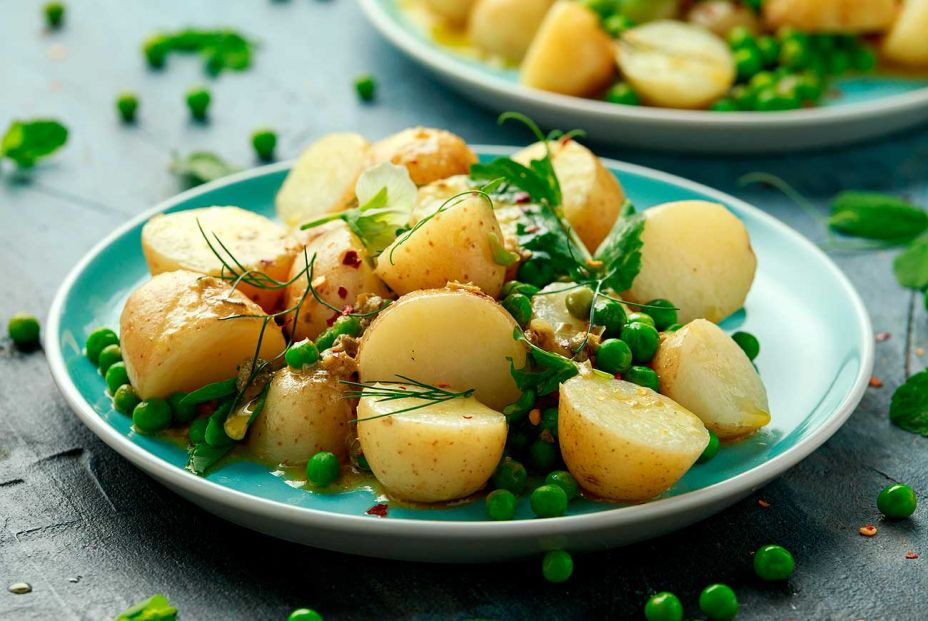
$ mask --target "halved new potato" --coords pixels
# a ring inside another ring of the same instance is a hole
[[[806,32],[817,32],[846,34],[883,31],[890,27],[896,18],[897,0],[763,0],[763,14],[767,25],[772,28],[787,26]]]
[[[426,6],[434,13],[450,22],[458,24],[466,22],[476,0],[425,0]]]
[[[707,0],[694,4],[687,14],[687,21],[703,27],[722,37],[726,37],[731,30],[737,27],[744,27],[754,34],[761,32],[761,24],[757,13],[747,5],[735,0]]]
[[[411,180],[417,185],[424,185],[434,181],[456,175],[469,173],[471,164],[477,162],[477,157],[462,139],[454,134],[444,130],[417,127],[404,130],[383,139],[372,146],[368,162],[370,166],[386,162],[406,167],[409,172]]]
[[[502,455],[507,435],[507,422],[502,414],[482,404],[474,397],[458,398],[421,407],[426,401],[413,397],[385,401],[375,397],[362,397],[358,407],[358,435],[364,455],[374,474],[390,495],[406,500],[420,502],[441,502],[465,497],[481,489],[492,475]],[[419,409],[404,412],[397,411],[415,407]],[[375,388],[386,386],[378,383]]]
[[[887,59],[894,62],[915,67],[928,67],[928,0],[905,0],[901,12],[883,42],[882,51]]]
[[[501,56],[512,61],[521,61],[529,47],[554,0],[477,0],[470,15],[468,36],[473,45],[486,52]]]
[[[645,226],[642,234],[641,269],[631,288],[623,297],[631,302],[646,303],[656,298],[668,299],[679,308],[678,317],[682,324],[699,317],[717,323],[742,307],[753,281],[757,263],[747,231],[742,222],[722,205],[705,201],[679,201],[665,204],[645,211]]]
[[[341,457],[346,453],[350,428],[349,423],[354,417],[352,404],[345,396],[344,386],[340,384],[341,376],[319,366],[298,371],[286,366],[275,373],[269,387],[264,407],[249,429],[248,444],[255,455],[271,464],[298,465],[304,463],[318,451],[329,451]]]
[[[709,442],[709,434],[699,418],[671,399],[646,388],[628,382],[589,375],[579,375],[561,385],[558,412],[558,434],[562,455],[569,470],[583,488],[606,499],[622,501],[641,501],[650,499],[667,490],[692,466]]]
[[[298,248],[282,227],[261,215],[233,206],[217,206],[156,215],[143,226],[141,237],[142,249],[152,275],[178,270],[186,270],[219,277],[222,272],[222,263],[214,251],[218,252],[226,262],[240,273],[237,263],[249,270],[258,270],[279,281],[285,281]],[[274,310],[283,295],[283,289],[263,289],[242,282],[236,287],[268,312]],[[217,236],[228,252],[216,241]]]
[[[752,433],[770,422],[770,411],[765,387],[759,375],[744,352],[727,334],[714,324],[704,320],[694,320],[676,332],[666,333],[652,364],[660,379],[662,392],[696,414],[705,425],[723,439],[737,438]]]
[[[617,61],[622,73],[630,85],[645,103],[661,107],[691,109],[705,108],[726,93],[733,84],[736,76],[734,58],[726,42],[705,28],[679,21],[665,20],[648,23],[626,31],[621,38],[617,50]]]
[[[188,392],[210,383],[236,377],[241,364],[252,359],[256,351],[263,318],[230,318],[235,315],[264,315],[263,311],[243,294],[217,279],[185,270],[178,270],[157,275],[137,289],[130,295],[123,309],[120,322],[120,335],[123,358],[131,384],[142,399],[167,397],[176,392]],[[280,328],[269,320],[261,344],[259,359],[272,359],[284,349],[285,343]]]
[[[330,213],[344,210],[354,197],[355,185],[367,161],[370,145],[364,137],[353,133],[333,133],[322,138],[304,151],[287,176],[276,197],[275,203],[278,217],[289,226],[295,227]]]
[[[565,0],[558,0],[547,13],[524,57],[521,67],[520,81],[528,86],[548,91],[577,96],[591,96],[605,88],[613,79],[615,72],[612,41],[601,28],[599,18],[594,12],[578,3]]]
[[[491,298],[477,291],[465,287],[419,291],[404,296],[381,312],[364,333],[357,357],[362,382],[397,381],[399,375],[433,385],[450,387],[459,391],[474,389],[477,399],[494,409],[499,410],[518,399],[521,394],[510,373],[510,358],[517,368],[524,366],[526,354],[524,346],[513,338],[517,325],[511,316]]]
[[[439,288],[450,282],[471,283],[495,298],[502,287],[506,269],[497,259],[496,252],[503,247],[503,236],[494,214],[492,203],[481,196],[469,195],[457,198],[439,206],[427,221],[422,221],[418,228],[398,237],[377,259],[376,274],[394,291],[401,295],[422,289]]]

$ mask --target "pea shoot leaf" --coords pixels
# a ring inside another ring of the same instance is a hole
[[[900,241],[900,243],[916,238],[928,229],[928,213],[905,200],[886,194],[851,191],[840,193],[833,201],[828,226],[834,231],[849,236],[867,239]]]
[[[183,178],[192,185],[197,185],[215,180],[233,173],[238,172],[239,168],[227,162],[217,155],[209,152],[195,152],[183,157],[175,155],[171,165],[170,170]]]
[[[561,384],[579,373],[578,364],[567,358],[540,348],[528,341],[518,327],[514,332],[513,337],[517,340],[523,341],[529,348],[529,354],[525,366],[517,369],[512,359],[510,359],[510,372],[518,387],[523,392],[531,390],[538,396],[542,396],[556,392]]]
[[[928,236],[923,236],[910,244],[894,261],[893,268],[898,281],[904,287],[922,290],[928,288]]]
[[[902,429],[928,437],[928,369],[912,376],[896,390],[892,397],[889,414],[891,421]]]
[[[177,609],[169,604],[169,600],[164,596],[160,594],[155,594],[149,598],[132,606],[121,613],[117,616],[116,621],[176,621]]]
[[[596,251],[595,258],[603,262],[603,286],[619,293],[628,290],[641,269],[641,249],[643,245],[641,238],[645,224],[644,215],[637,213],[631,202],[626,202],[608,235]]]
[[[37,119],[29,121],[13,121],[10,125],[0,142],[0,155],[13,160],[19,168],[31,168],[39,159],[49,156],[60,148],[67,142],[68,130],[64,125],[54,120]]]

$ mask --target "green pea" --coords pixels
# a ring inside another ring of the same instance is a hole
[[[59,2],[50,2],[45,5],[43,9],[46,21],[50,29],[59,29],[63,23],[65,12],[65,7],[63,3]]]
[[[605,100],[611,103],[627,105],[640,105],[640,99],[634,90],[626,83],[620,81],[611,86],[608,90],[605,96]]]
[[[314,484],[318,486],[326,486],[336,481],[340,475],[341,466],[336,455],[330,452],[324,451],[319,451],[308,460],[306,468],[307,479]]]
[[[641,322],[631,322],[624,327],[621,333],[621,340],[625,342],[631,350],[633,356],[633,360],[637,363],[645,363],[651,360],[656,353],[660,342],[660,337],[658,331],[651,325]]]
[[[527,428],[511,428],[507,438],[507,442],[506,446],[509,452],[506,454],[508,455],[513,453],[520,454],[528,448],[533,441],[532,435]]]
[[[536,399],[536,393],[532,390],[527,390],[522,393],[517,401],[504,407],[503,412],[510,424],[520,421],[527,415],[534,406]]]
[[[661,331],[666,330],[667,327],[677,322],[678,314],[675,305],[666,299],[655,299],[648,302],[648,307],[645,311],[652,319],[655,327]]]
[[[267,129],[260,129],[253,132],[251,138],[252,145],[259,159],[266,161],[272,160],[274,156],[274,152],[277,142],[277,135],[273,130]]]
[[[185,424],[193,420],[197,413],[197,406],[189,404],[184,404],[183,401],[187,393],[179,392],[175,392],[168,398],[168,402],[171,408],[174,420],[179,423]]]
[[[779,57],[780,49],[780,45],[774,37],[770,36],[760,36],[757,41],[757,46],[761,56],[764,65],[769,67],[776,65]]]
[[[643,366],[632,366],[627,372],[622,375],[624,380],[653,390],[659,393],[660,385],[657,373],[651,368]]]
[[[783,43],[789,40],[795,40],[804,45],[809,45],[809,36],[789,26],[779,28],[776,34],[779,41]]]
[[[536,286],[520,282],[516,280],[505,282],[500,294],[500,300],[514,293],[518,293],[526,296],[530,298],[539,293],[540,289]]]
[[[523,294],[515,293],[508,296],[502,300],[501,304],[506,311],[510,313],[519,325],[524,328],[528,324],[531,319],[532,313],[532,306],[531,299]]]
[[[639,323],[648,325],[652,327],[656,327],[656,323],[653,317],[647,313],[643,312],[631,312],[627,317],[627,324]]]
[[[568,293],[565,299],[565,304],[568,311],[573,317],[583,320],[588,320],[590,315],[594,294],[593,290],[588,287],[584,286],[573,290]]]
[[[504,489],[498,489],[489,493],[486,498],[486,507],[488,515],[492,520],[499,521],[505,521],[512,520],[515,514],[517,502],[516,496],[508,490]]]
[[[205,443],[206,431],[211,418],[207,417],[203,417],[197,419],[192,422],[188,431],[188,436],[190,443],[194,445]]]
[[[677,596],[669,592],[662,592],[654,595],[647,601],[644,609],[645,619],[648,621],[683,621],[684,610],[681,602]]]
[[[354,83],[356,92],[360,99],[365,102],[370,102],[375,98],[377,85],[372,75],[368,74],[362,74],[356,78]]]
[[[291,345],[287,350],[285,354],[285,361],[290,368],[300,370],[307,366],[315,364],[319,359],[319,352],[315,344],[307,338],[297,343]]]
[[[813,71],[805,71],[799,77],[796,87],[797,94],[802,100],[807,101],[815,102],[819,100],[823,94],[825,86],[824,80],[818,74]]]
[[[552,442],[539,438],[534,441],[529,447],[528,452],[528,461],[534,472],[546,472],[551,470],[557,463],[560,454],[557,445]]]
[[[763,0],[743,0],[741,1],[755,12],[759,14],[762,9]]]
[[[139,105],[139,101],[137,96],[134,92],[128,91],[124,91],[117,96],[116,103],[116,108],[121,120],[125,123],[132,123],[136,120],[136,116]]]
[[[98,328],[92,332],[87,338],[86,343],[86,355],[94,364],[98,364],[99,355],[106,346],[119,343],[119,339],[115,332],[108,328]]]
[[[828,54],[835,50],[839,43],[834,37],[827,35],[810,35],[810,44],[817,50],[823,53]]]
[[[571,576],[573,572],[573,560],[570,554],[564,550],[554,550],[546,553],[543,558],[542,565],[542,571],[543,575],[548,582],[555,583],[562,583],[567,581]]]
[[[127,383],[119,387],[113,394],[113,404],[115,409],[120,412],[127,415],[131,415],[134,409],[141,401],[133,387]]]
[[[575,478],[567,470],[558,470],[548,474],[545,480],[545,485],[555,485],[561,488],[567,496],[568,502],[577,496],[579,492],[579,486]]]
[[[110,367],[117,362],[121,362],[123,358],[122,357],[120,345],[113,344],[105,347],[100,353],[98,357],[98,369],[105,375]]]
[[[39,343],[40,325],[38,320],[35,316],[22,312],[13,315],[8,322],[7,331],[10,338],[17,347],[24,348],[34,347]]]
[[[323,617],[319,613],[314,610],[305,608],[299,608],[290,613],[287,621],[323,621]]]
[[[617,339],[607,339],[601,343],[596,353],[596,368],[614,375],[624,373],[631,367],[633,360],[633,355],[631,350],[628,345],[624,341]]]
[[[880,512],[889,519],[903,519],[909,517],[915,512],[917,505],[917,498],[915,492],[910,486],[896,483],[885,487],[880,493],[877,500],[877,506]]]
[[[602,23],[603,28],[612,38],[618,38],[626,31],[634,27],[634,21],[622,14],[613,14],[605,18]]]
[[[132,419],[134,427],[138,430],[144,433],[154,433],[166,429],[170,426],[172,418],[171,410],[167,401],[155,398],[142,401],[135,406],[132,413]]]
[[[734,50],[742,49],[756,46],[756,41],[752,32],[747,28],[743,26],[737,26],[730,29],[727,36],[727,40],[730,47]]]
[[[757,94],[755,105],[757,111],[782,111],[788,109],[790,103],[785,99],[773,88],[763,90]]]
[[[547,431],[555,440],[558,436],[558,408],[547,408],[542,411],[539,428],[542,432]]]
[[[527,472],[524,466],[520,463],[512,458],[506,457],[499,465],[492,478],[493,486],[497,489],[505,489],[515,494],[520,494],[524,490],[527,480]]]
[[[808,46],[800,40],[793,38],[783,41],[781,46],[779,60],[781,65],[794,69],[802,69],[808,66],[810,59],[810,52]]]
[[[715,584],[707,587],[702,591],[699,597],[699,609],[712,621],[729,621],[734,618],[737,613],[738,608],[738,604],[736,596],[733,590],[725,584]]]
[[[744,352],[750,360],[754,360],[759,355],[760,349],[760,345],[758,339],[750,333],[742,331],[738,331],[733,334],[731,338]]]
[[[199,86],[189,90],[186,95],[186,102],[191,115],[195,120],[202,121],[206,119],[211,101],[211,94],[205,87]]]
[[[321,334],[317,338],[315,343],[318,351],[321,353],[331,348],[334,344],[338,336],[337,332],[332,328],[328,328]]]
[[[158,69],[164,66],[170,46],[168,39],[163,35],[158,34],[150,37],[143,43],[143,51],[149,66],[154,69]]]
[[[600,297],[594,304],[591,313],[592,321],[594,325],[602,326],[604,329],[603,337],[618,337],[627,321],[626,314],[621,304],[618,302],[609,298]]]
[[[705,463],[713,459],[718,453],[720,449],[720,441],[717,435],[712,431],[708,429],[709,437],[709,441],[705,449],[697,460],[697,463]]]
[[[872,71],[876,68],[877,62],[877,57],[872,48],[865,44],[855,48],[851,54],[851,62],[854,70],[858,72],[865,73]]]
[[[756,47],[746,47],[738,49],[734,52],[734,57],[737,76],[738,80],[743,82],[749,80],[755,75],[763,69],[763,60],[759,49]]]
[[[778,545],[765,545],[757,550],[754,557],[753,565],[756,574],[764,581],[779,581],[788,579],[792,574],[795,568],[795,561],[791,553],[783,547]]]
[[[777,79],[774,73],[769,71],[761,71],[752,77],[749,82],[750,87],[758,91],[767,88],[775,86]]]
[[[841,50],[837,50],[827,56],[826,66],[829,74],[835,76],[840,76],[845,74],[851,69],[852,61],[850,54],[848,52]]]
[[[353,337],[356,337],[360,335],[362,330],[361,321],[359,317],[348,315],[341,315],[334,323],[332,327],[337,335],[345,335]]]
[[[108,390],[111,395],[115,395],[117,391],[121,386],[129,384],[129,379],[124,362],[115,362],[108,368],[104,377]]]
[[[749,111],[754,109],[756,96],[754,90],[745,85],[737,85],[729,91],[729,98],[733,100],[741,111]]]
[[[568,501],[567,494],[560,486],[546,484],[535,489],[530,496],[530,503],[533,511],[538,517],[545,518],[562,516],[566,512]]]
[[[209,418],[204,437],[205,442],[209,445],[215,448],[224,448],[232,445],[235,441],[225,433],[224,426],[222,418],[214,415]]]
[[[674,323],[667,327],[664,331],[667,332],[673,332],[677,331],[683,327],[683,324],[679,323]]]
[[[542,289],[554,280],[554,272],[550,263],[547,259],[539,258],[531,258],[521,264],[518,270],[517,275],[518,280]]]
[[[733,99],[727,98],[722,98],[713,103],[710,107],[710,110],[718,112],[734,112],[739,110],[737,103]]]

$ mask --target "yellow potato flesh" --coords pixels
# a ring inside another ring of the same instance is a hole
[[[426,6],[435,14],[453,23],[458,24],[466,22],[476,0],[425,0]]]
[[[883,31],[890,27],[896,18],[897,5],[895,0],[765,0],[763,4],[763,13],[766,24],[774,29],[786,26],[810,33],[835,33],[848,34]]]
[[[606,499],[621,501],[641,501],[650,499],[669,489],[693,464],[708,444],[708,432],[697,417],[672,400],[649,389],[623,381],[592,376],[576,376],[561,385],[558,420],[558,434],[563,458],[570,472],[584,489]]]
[[[521,61],[530,45],[554,0],[477,0],[470,17],[468,33],[471,41],[475,46],[488,53],[500,56],[511,61]]]
[[[884,41],[882,51],[885,57],[892,62],[917,67],[928,67],[928,0],[905,0],[902,10]]]
[[[372,146],[368,160],[369,166],[387,162],[406,167],[409,172],[411,180],[417,185],[425,185],[434,181],[457,175],[469,173],[471,164],[477,162],[477,157],[461,138],[448,131],[420,127],[408,129],[387,137]]]

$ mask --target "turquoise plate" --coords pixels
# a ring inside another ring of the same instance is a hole
[[[527,114],[550,128],[581,128],[595,141],[676,151],[725,152],[770,152],[843,144],[887,134],[928,120],[928,77],[859,76],[839,79],[822,107],[783,112],[748,112],[720,113],[622,105],[556,94],[519,85],[517,69],[494,67],[435,43],[430,34],[410,17],[403,7],[423,0],[361,0],[361,5],[372,24],[396,47],[450,86],[472,100],[497,111],[516,110]]]
[[[642,208],[673,200],[706,199],[724,203],[747,225],[760,266],[746,308],[724,322],[725,329],[744,329],[758,335],[763,347],[757,363],[769,391],[772,425],[747,440],[724,448],[713,462],[695,466],[672,490],[656,501],[630,507],[578,499],[564,518],[533,520],[525,498],[520,503],[516,522],[487,522],[482,500],[446,508],[391,507],[387,518],[370,517],[365,511],[381,500],[371,489],[324,494],[307,491],[256,463],[236,461],[201,479],[184,470],[186,452],[172,443],[132,432],[130,419],[112,409],[102,377],[80,351],[88,333],[98,326],[118,327],[119,313],[128,294],[149,277],[139,240],[143,223],[155,214],[230,203],[274,218],[274,197],[292,163],[283,163],[238,174],[179,195],[118,229],[91,251],[64,281],[52,305],[45,343],[52,373],[66,400],[86,425],[115,450],[177,492],[217,514],[260,531],[302,543],[361,554],[432,561],[492,560],[528,554],[547,547],[586,549],[621,545],[684,526],[731,504],[805,457],[835,432],[858,403],[870,377],[873,361],[872,334],[868,316],[856,292],[836,267],[819,249],[783,224],[743,202],[700,185],[649,169],[607,160],[607,166],[619,177],[629,197]],[[497,147],[477,147],[483,159],[512,151]]]

